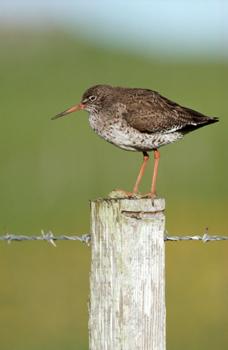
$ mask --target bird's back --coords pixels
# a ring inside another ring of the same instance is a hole
[[[127,107],[123,112],[123,117],[130,126],[142,132],[148,133],[161,132],[166,133],[178,131],[185,133],[192,131],[203,126],[217,122],[218,118],[210,117],[187,107],[182,106],[177,103],[172,101],[155,91],[147,89],[127,88],[117,88],[117,92],[119,95],[119,100]]]

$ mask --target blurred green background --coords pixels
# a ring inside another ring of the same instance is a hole
[[[228,68],[225,60],[212,61],[200,58],[192,61],[179,59],[163,60],[157,56],[145,57],[115,48],[106,48],[60,28],[33,30],[2,27],[0,34],[1,45],[0,62],[1,95],[0,202],[0,234],[9,233],[39,234],[41,229],[52,230],[55,234],[68,233],[82,234],[90,231],[89,214],[89,200],[107,195],[114,188],[132,189],[142,158],[141,154],[122,151],[99,138],[89,127],[87,114],[82,112],[57,121],[49,121],[52,116],[79,101],[84,90],[94,84],[103,83],[133,87],[151,88],[180,103],[212,116],[220,116],[220,123],[202,129],[189,135],[181,142],[162,148],[158,184],[159,195],[166,198],[167,231],[171,234],[191,234],[202,233],[209,226],[209,233],[227,234],[228,177],[227,152],[227,114]],[[56,248],[44,243],[26,243],[0,244],[1,263],[0,268],[0,326],[1,348],[5,350],[70,349],[88,349],[87,306],[89,287],[90,249],[78,242],[59,243]],[[182,350],[228,349],[228,301],[227,242],[202,244],[198,242],[181,243],[166,243],[166,254],[167,340],[168,349]],[[141,188],[142,192],[148,191],[152,172],[152,160]]]

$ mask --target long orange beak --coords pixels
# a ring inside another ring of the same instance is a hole
[[[56,119],[67,115],[71,113],[79,110],[83,110],[85,106],[81,103],[79,103],[60,113],[51,118],[51,120],[55,120]]]

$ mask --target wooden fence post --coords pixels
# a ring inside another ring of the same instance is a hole
[[[165,206],[165,200],[160,198],[153,200],[146,198],[139,199],[99,199],[91,202],[92,256],[90,282],[89,332],[90,350],[165,350],[165,326],[166,322],[165,297],[165,246],[164,242],[165,220],[164,210]]]

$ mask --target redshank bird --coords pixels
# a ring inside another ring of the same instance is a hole
[[[156,183],[160,154],[158,150],[161,146],[174,142],[183,138],[184,135],[201,127],[217,122],[219,118],[209,117],[189,108],[180,105],[168,99],[157,92],[149,89],[135,88],[114,87],[107,85],[96,85],[86,90],[82,97],[81,102],[62,112],[53,117],[52,119],[58,118],[79,110],[86,110],[89,114],[89,123],[93,130],[100,136],[109,142],[125,150],[132,151],[139,151],[143,153],[143,161],[132,193],[128,192],[129,196],[138,193],[138,189],[149,159],[148,151],[154,151],[154,172],[153,172],[151,189],[148,195],[152,197],[156,197]]]

